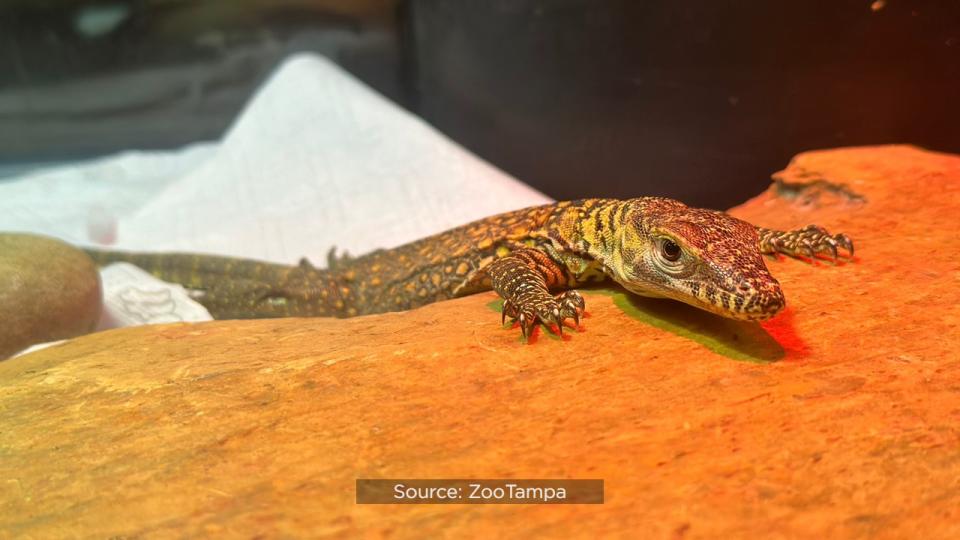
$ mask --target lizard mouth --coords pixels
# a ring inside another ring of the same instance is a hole
[[[624,286],[628,291],[641,296],[667,298],[679,301],[700,309],[731,319],[747,321],[760,321],[767,320],[777,315],[787,305],[782,291],[778,286],[766,291],[735,291],[698,289],[694,291],[680,291],[664,288],[653,290],[638,287]]]
[[[786,305],[784,296],[779,287],[771,291],[742,293],[722,290],[701,291],[696,295],[678,295],[673,298],[718,315],[731,319],[749,321],[761,321],[770,319],[779,313]]]
[[[732,319],[752,321],[761,321],[770,319],[779,313],[785,306],[785,297],[778,287],[775,291],[762,293],[755,293],[748,295],[733,294],[725,291],[720,292],[716,303],[709,303],[715,313]]]

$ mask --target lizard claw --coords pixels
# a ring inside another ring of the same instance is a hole
[[[578,328],[585,303],[581,295],[575,291],[567,291],[555,297],[546,295],[540,298],[532,299],[519,305],[510,300],[505,300],[501,313],[501,323],[505,323],[507,316],[519,322],[520,329],[524,338],[529,338],[532,334],[534,326],[539,322],[551,326],[555,325],[558,336],[563,336],[563,324],[566,319],[572,318]]]
[[[854,247],[851,239],[847,235],[842,233],[839,233],[833,236],[833,240],[839,245],[848,251],[850,257],[854,256]]]
[[[515,313],[515,309],[509,300],[504,300],[501,312],[501,326],[504,325],[507,316],[509,315],[512,319],[516,319]]]
[[[532,335],[535,324],[536,326],[537,318],[532,309],[528,308],[520,308],[518,319],[523,337],[528,338]]]
[[[549,315],[546,319],[546,322],[557,325],[558,333],[561,337],[563,334],[563,319],[559,306],[553,308]]]
[[[580,316],[583,312],[585,308],[585,302],[581,295],[576,291],[567,291],[558,295],[557,300],[561,307],[561,314],[563,319],[570,318],[574,320],[576,326],[579,327],[580,321]]]
[[[847,235],[840,233],[831,235],[825,228],[815,225],[809,225],[803,228],[791,231],[781,231],[765,230],[761,238],[761,248],[764,253],[780,253],[794,257],[801,256],[813,259],[820,255],[828,256],[836,262],[840,257],[838,247],[845,249],[851,258],[855,252],[852,241]]]
[[[831,237],[825,237],[824,241],[831,256],[834,261],[837,261],[839,257],[836,240]]]

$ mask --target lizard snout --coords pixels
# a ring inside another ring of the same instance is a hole
[[[772,318],[777,314],[785,307],[786,303],[784,295],[778,284],[774,284],[773,286],[758,290],[751,295],[747,296],[743,306],[743,313],[751,320],[764,320]]]

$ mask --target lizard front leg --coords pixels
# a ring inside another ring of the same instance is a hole
[[[522,333],[525,338],[529,336],[538,320],[548,324],[556,324],[561,336],[564,319],[571,318],[579,325],[579,318],[585,306],[583,298],[575,291],[566,291],[555,297],[549,291],[550,286],[556,286],[566,283],[566,270],[544,252],[536,249],[526,248],[511,253],[494,261],[485,269],[491,280],[493,289],[504,299],[502,321],[509,316],[519,321]]]
[[[771,254],[781,253],[793,257],[803,256],[812,259],[817,255],[829,254],[834,260],[838,259],[838,247],[845,249],[851,258],[854,253],[854,247],[852,241],[847,235],[840,233],[831,235],[827,230],[816,225],[809,225],[803,228],[787,231],[780,231],[758,227],[760,253]]]

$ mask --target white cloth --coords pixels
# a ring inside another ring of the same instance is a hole
[[[321,267],[331,245],[356,255],[381,247],[391,247],[495,213],[543,203],[552,200],[464,150],[418,118],[383,98],[322,57],[301,53],[287,60],[264,84],[219,143],[204,143],[173,152],[131,152],[79,164],[43,170],[0,183],[0,230],[34,232],[54,236],[76,244],[129,250],[206,252],[294,264],[303,255]],[[130,273],[103,274],[108,307],[132,299]],[[194,309],[152,318],[145,307],[144,322],[162,322],[172,315],[184,320],[198,320]],[[147,276],[140,293],[153,291],[156,283]],[[111,312],[105,318],[107,328],[123,318]]]

